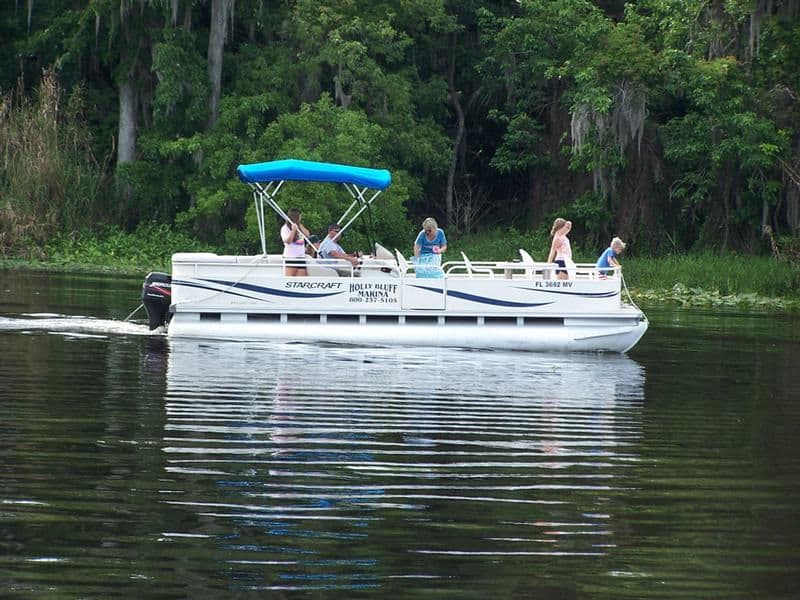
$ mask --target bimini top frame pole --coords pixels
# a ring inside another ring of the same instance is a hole
[[[266,255],[266,238],[264,214],[264,201],[285,220],[289,220],[287,215],[276,201],[275,197],[282,187],[285,181],[294,181],[342,183],[353,197],[353,201],[339,219],[340,225],[356,205],[361,205],[354,215],[342,226],[342,232],[348,228],[355,220],[391,183],[391,175],[388,170],[375,169],[330,163],[287,159],[253,164],[239,165],[237,172],[241,181],[250,185],[253,190],[257,218],[261,239],[262,253]],[[368,189],[376,189],[375,193],[367,200],[366,196]]]

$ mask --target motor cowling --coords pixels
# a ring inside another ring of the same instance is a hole
[[[142,302],[148,315],[149,327],[152,330],[165,325],[168,321],[170,317],[169,309],[171,302],[171,276],[165,273],[159,272],[151,272],[145,278],[142,289]]]

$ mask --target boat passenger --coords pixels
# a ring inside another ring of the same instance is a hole
[[[359,266],[359,261],[362,255],[361,253],[351,254],[346,253],[339,242],[342,235],[341,226],[337,223],[331,223],[328,228],[328,234],[321,242],[318,250],[320,259],[339,259],[348,261],[355,267]]]
[[[610,268],[622,268],[617,258],[617,255],[621,254],[627,245],[618,237],[614,237],[611,242],[609,247],[603,252],[596,262],[596,266],[599,270],[600,276],[606,276],[612,272]]]
[[[560,218],[556,218],[551,229],[552,242],[547,262],[556,262],[561,268],[556,271],[558,279],[567,280],[569,277],[566,267],[573,265],[570,242],[567,236],[571,230],[572,222],[559,217]]]
[[[423,229],[419,233],[414,244],[414,256],[419,257],[420,255],[439,254],[443,254],[447,248],[447,240],[443,229],[439,228],[435,219],[429,217],[424,220],[422,225]]]
[[[305,240],[303,236],[308,237],[310,232],[301,223],[302,216],[300,210],[296,208],[290,208],[287,212],[288,219],[281,228],[280,232],[284,247],[283,255],[285,268],[284,272],[286,276],[307,276],[305,245]]]
[[[320,238],[316,235],[311,235],[309,238],[309,246],[307,249],[307,254],[313,258],[317,258],[320,244]]]

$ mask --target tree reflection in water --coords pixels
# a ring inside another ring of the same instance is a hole
[[[567,355],[420,349],[171,341],[167,377],[165,445],[177,505],[202,515],[201,531],[212,531],[243,571],[238,574],[256,588],[344,588],[386,584],[387,578],[446,576],[448,561],[465,556],[492,561],[504,556],[600,556],[613,549],[613,498],[626,488],[626,468],[637,461],[635,446],[639,437],[645,370],[634,361],[621,355]],[[269,575],[251,566],[266,562],[283,565]]]

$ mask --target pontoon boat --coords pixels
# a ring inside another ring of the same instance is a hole
[[[212,253],[177,253],[172,256],[172,274],[149,273],[142,292],[151,328],[166,327],[169,338],[259,339],[291,342],[434,346],[542,351],[629,351],[649,327],[645,315],[629,298],[622,300],[624,281],[619,269],[606,275],[590,264],[570,265],[568,279],[556,278],[557,265],[534,261],[524,249],[517,260],[482,262],[471,261],[466,255],[440,264],[421,262],[376,244],[373,256],[363,258],[356,268],[347,261],[307,258],[308,277],[285,277],[283,256],[266,252],[265,204],[286,220],[287,215],[276,199],[286,182],[326,182],[344,185],[353,200],[339,221],[345,231],[392,182],[389,171],[295,159],[238,166],[238,177],[253,189],[262,252],[254,256],[219,255]]]

